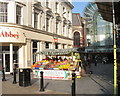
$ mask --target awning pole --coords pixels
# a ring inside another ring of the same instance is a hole
[[[117,63],[116,58],[117,60],[116,55],[116,33],[115,20],[115,15],[114,4],[113,0],[112,0],[112,4],[113,14],[113,39],[114,43],[113,41],[114,45],[113,47],[114,49],[114,96],[117,96]]]

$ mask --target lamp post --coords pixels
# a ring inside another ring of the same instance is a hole
[[[114,53],[114,96],[118,95],[117,94],[117,62],[116,58],[117,60],[116,49],[116,33],[115,20],[115,15],[114,4],[113,0],[112,1],[112,5],[113,19],[113,41],[114,47],[113,45]]]

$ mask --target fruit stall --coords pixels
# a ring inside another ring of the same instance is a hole
[[[79,65],[78,67],[78,61],[72,59],[74,59],[73,57],[77,58],[78,57],[74,56],[74,53],[78,53],[75,50],[71,49],[48,49],[50,50],[45,50],[41,52],[37,52],[36,54],[41,54],[46,56],[46,58],[40,61],[35,62],[31,67],[33,70],[34,78],[39,78],[40,76],[40,72],[43,71],[44,73],[44,75],[43,75],[45,79],[58,79],[67,80],[71,79],[72,76],[71,75],[74,70],[75,74],[76,72],[77,78],[80,78],[80,73],[81,69]],[[56,59],[52,57],[57,57],[57,59]],[[60,58],[62,57],[66,58],[64,59]]]

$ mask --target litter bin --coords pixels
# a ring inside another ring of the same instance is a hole
[[[26,87],[31,85],[31,77],[30,72],[31,74],[31,69],[27,68],[23,68],[25,69],[19,69],[19,86],[21,86]]]

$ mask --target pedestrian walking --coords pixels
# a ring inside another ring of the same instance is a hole
[[[92,74],[91,66],[90,57],[87,58],[88,72],[90,74]]]
[[[105,57],[102,59],[102,63],[105,64],[107,63],[108,59],[109,58]]]
[[[95,56],[95,66],[97,66],[97,56]]]
[[[90,59],[90,57],[88,57],[87,60],[88,67],[91,68]]]

